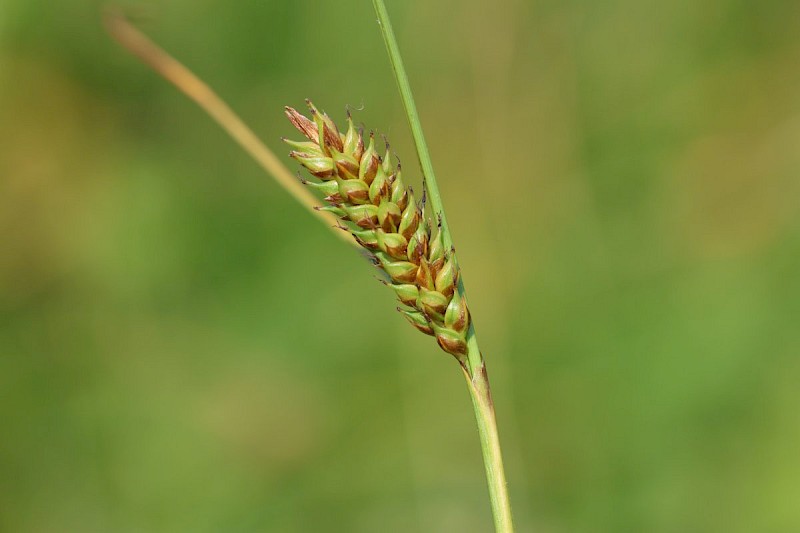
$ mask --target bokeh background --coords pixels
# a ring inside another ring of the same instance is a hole
[[[789,0],[564,1],[392,0],[389,4],[430,143],[493,384],[519,531],[555,532],[800,532],[800,3]],[[492,529],[479,448],[464,383],[454,362],[404,323],[368,265],[292,200],[190,102],[111,42],[100,28],[98,0],[1,0],[0,5],[0,530],[10,532],[367,532],[390,531],[484,532]],[[283,157],[279,136],[292,134],[281,109],[310,97],[340,120],[350,104],[358,121],[389,135],[412,183],[420,184],[412,143],[369,0],[172,1],[128,3],[142,28],[214,86]]]

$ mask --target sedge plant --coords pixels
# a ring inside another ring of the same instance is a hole
[[[381,281],[393,290],[400,304],[397,309],[417,330],[434,337],[441,348],[456,359],[465,378],[476,417],[496,532],[508,533],[514,530],[488,374],[468,308],[464,285],[427,145],[399,50],[383,0],[372,0],[413,136],[423,176],[424,190],[418,200],[403,179],[400,165],[393,166],[389,144],[380,154],[373,135],[356,128],[348,111],[344,132],[324,113],[308,100],[309,117],[290,107],[284,108],[288,119],[305,138],[299,141],[284,139],[292,148],[290,155],[310,173],[312,180],[301,178],[299,182],[274,154],[207,85],[137,30],[117,11],[107,10],[106,25],[113,37],[206,110],[255,160],[300,202],[309,207],[328,226],[360,248],[385,275]],[[324,205],[319,205],[318,195],[324,199]]]

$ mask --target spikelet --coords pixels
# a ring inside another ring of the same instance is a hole
[[[292,147],[291,156],[320,181],[301,180],[324,195],[326,205],[317,209],[330,211],[344,221],[339,227],[348,232],[369,252],[375,265],[385,271],[388,281],[382,281],[394,290],[401,305],[397,308],[415,328],[436,338],[441,348],[461,361],[467,352],[466,336],[471,321],[466,302],[457,290],[459,271],[453,252],[444,248],[440,224],[436,225],[435,235],[425,212],[425,201],[415,202],[412,190],[403,183],[400,165],[392,167],[388,142],[383,158],[377,153],[372,133],[366,144],[362,132],[356,129],[348,111],[346,132],[342,133],[328,115],[319,111],[310,101],[306,101],[310,110],[310,119],[290,107],[285,108],[288,119],[308,140],[300,142],[283,140]]]

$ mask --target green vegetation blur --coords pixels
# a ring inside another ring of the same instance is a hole
[[[800,3],[791,0],[525,1],[389,0],[389,5],[431,148],[494,391],[518,530],[522,532],[798,532],[800,522]],[[192,103],[113,43],[101,29],[98,0],[1,0],[0,5],[0,532],[487,532],[492,526],[480,452],[467,392],[454,360],[406,324],[369,264],[332,235],[256,166]],[[279,136],[297,136],[281,113],[285,104],[301,107],[308,96],[340,121],[348,104],[358,122],[388,135],[410,182],[421,187],[413,145],[369,0],[172,1],[126,3],[138,26],[217,89],[294,170]]]

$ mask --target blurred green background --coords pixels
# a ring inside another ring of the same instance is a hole
[[[800,532],[800,3],[790,0],[563,1],[391,0],[389,4],[433,154],[494,389],[515,512],[520,532]],[[109,40],[99,24],[99,0],[1,0],[0,5],[0,530],[11,532],[274,532],[491,531],[491,521],[477,437],[462,377],[452,359],[404,323],[367,263],[331,235],[261,171],[200,110]],[[341,121],[347,103],[359,109],[355,120],[389,134],[412,183],[420,184],[413,147],[369,0],[176,1],[129,3],[143,29],[215,87],[283,157],[279,136],[293,134],[281,111],[310,97]]]

